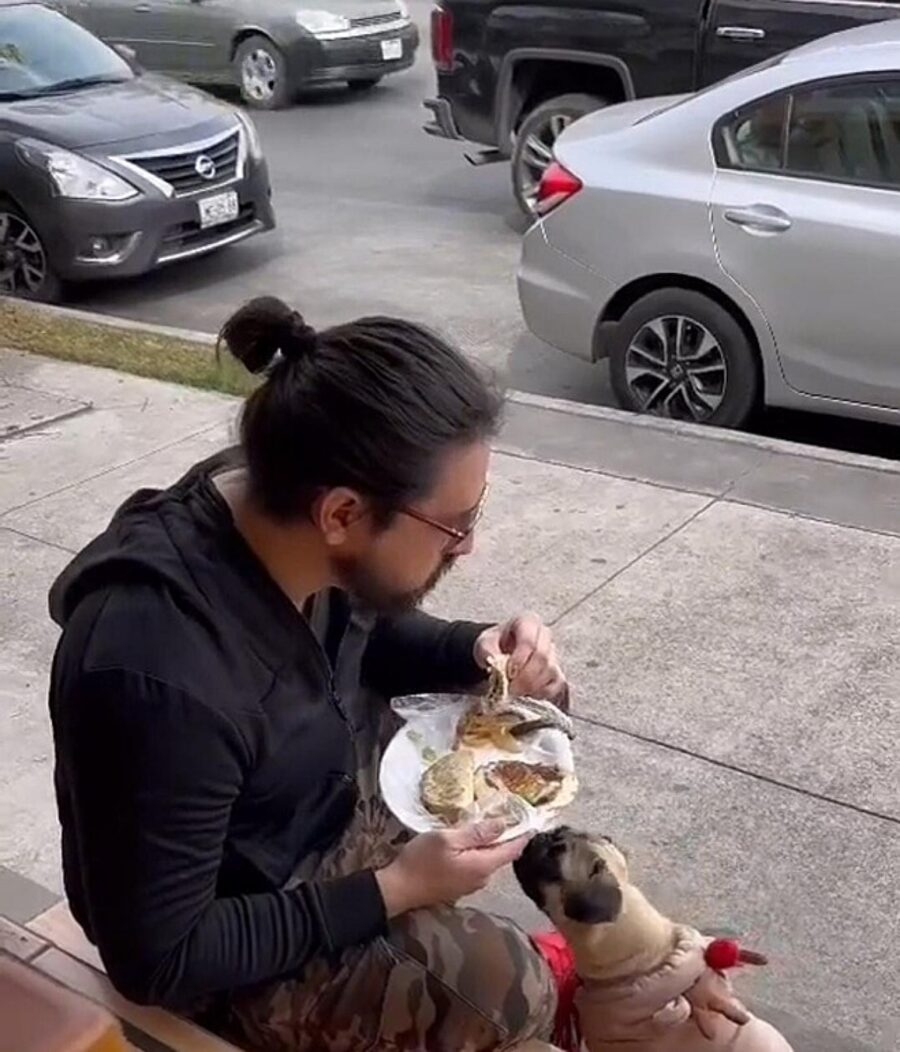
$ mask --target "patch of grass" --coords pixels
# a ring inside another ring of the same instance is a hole
[[[234,395],[246,395],[258,381],[226,353],[217,361],[214,349],[209,345],[176,339],[141,330],[119,328],[80,320],[16,302],[0,301],[0,346],[67,361],[104,367],[141,376]]]

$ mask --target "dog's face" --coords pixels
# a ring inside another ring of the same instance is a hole
[[[514,865],[515,873],[523,890],[561,931],[570,928],[572,923],[583,925],[614,924],[622,912],[623,889],[629,882],[628,864],[623,854],[608,838],[577,832],[565,826],[534,837]]]

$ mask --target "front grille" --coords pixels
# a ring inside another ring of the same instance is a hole
[[[250,227],[256,222],[256,210],[253,203],[246,203],[241,206],[238,217],[231,222],[203,229],[198,221],[183,222],[167,229],[162,240],[160,255],[164,258],[214,245],[227,237]]]
[[[399,9],[392,12],[355,17],[351,17],[350,22],[352,28],[375,27],[386,24],[395,23],[403,18]]]
[[[128,161],[170,185],[178,196],[210,190],[233,181],[237,174],[240,150],[240,131],[237,129],[211,144],[181,147],[163,154],[156,153],[151,156],[136,156],[124,158]],[[205,157],[214,167],[214,175],[205,177],[198,170],[198,161]]]

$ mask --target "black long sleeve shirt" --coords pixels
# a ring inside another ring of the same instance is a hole
[[[371,871],[283,888],[301,859],[339,837],[355,805],[353,730],[343,701],[364,686],[387,697],[474,684],[482,677],[471,652],[480,625],[442,622],[417,611],[393,620],[366,617],[340,592],[323,594],[301,613],[276,586],[241,538],[211,478],[231,461],[228,456],[200,465],[168,491],[140,491],[118,512],[107,530],[75,559],[52,588],[50,612],[63,629],[53,668],[50,703],[56,750],[56,781],[66,889],[73,913],[97,945],[113,983],[134,1001],[172,1005],[291,974],[312,957],[376,937],[387,923],[377,882]]]

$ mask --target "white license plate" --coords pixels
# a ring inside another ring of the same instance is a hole
[[[382,56],[385,61],[398,60],[403,58],[403,42],[399,39],[381,41]]]
[[[202,228],[206,228],[226,223],[239,217],[239,202],[237,192],[229,191],[220,194],[199,200],[200,223]]]

